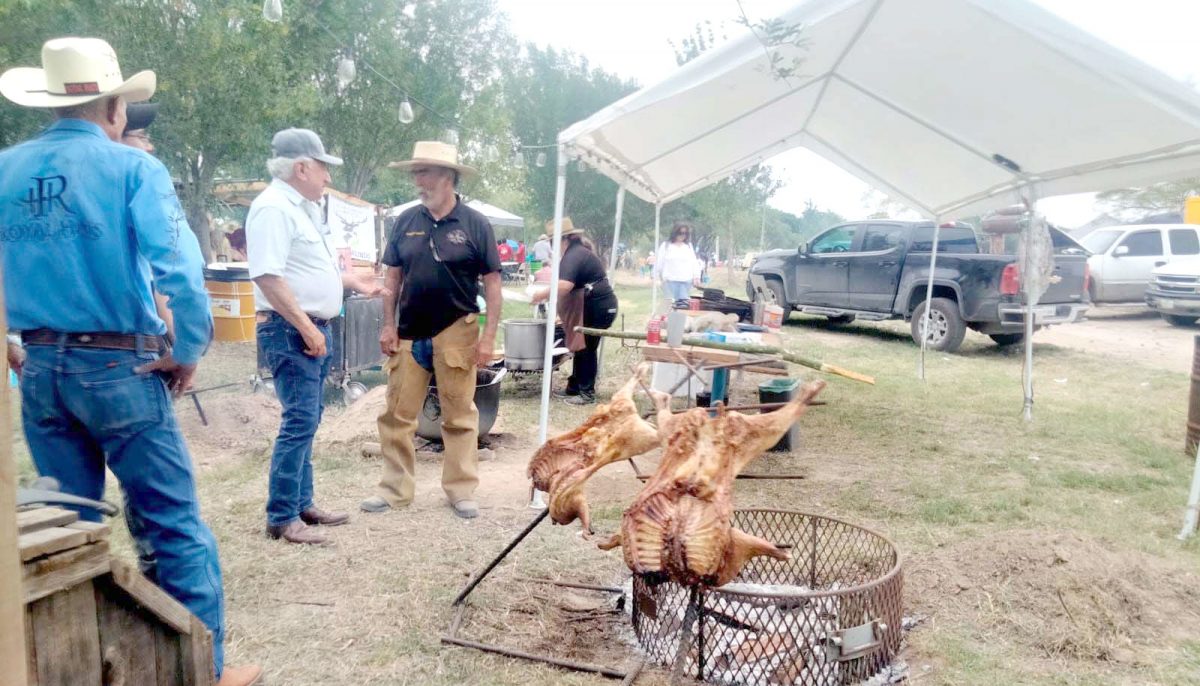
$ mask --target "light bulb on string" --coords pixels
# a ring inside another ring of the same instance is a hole
[[[582,173],[588,171],[588,166],[584,159],[581,156],[577,163],[577,171]]]
[[[525,159],[522,150],[518,148],[514,150],[513,159],[513,165],[518,168],[523,168],[525,165]]]
[[[282,0],[264,0],[262,11],[263,18],[267,21],[275,23],[282,21],[283,15]]]
[[[545,152],[538,152],[536,156],[535,162],[537,167],[544,167],[547,162],[547,156]]]
[[[458,146],[459,142],[459,136],[456,129],[447,129],[443,135],[443,140],[453,146]]]
[[[344,54],[338,61],[336,72],[339,90],[346,88],[356,77],[356,66],[352,57]]]
[[[404,124],[409,124],[413,122],[415,118],[414,112],[411,103],[406,96],[399,107],[398,117],[400,122]]]

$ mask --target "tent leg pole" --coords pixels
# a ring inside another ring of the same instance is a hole
[[[925,365],[927,343],[932,324],[931,302],[933,293],[937,254],[940,234],[939,226],[941,217],[933,216],[933,237],[925,302],[925,310],[924,314],[925,324],[921,342],[920,356],[918,374],[920,380],[926,380]]]
[[[1187,507],[1185,511],[1184,524],[1177,538],[1181,540],[1186,540],[1196,533],[1197,527],[1197,522],[1200,517],[1200,442],[1197,446],[1197,454]]]
[[[564,148],[560,145],[557,149],[557,174],[551,264],[551,286],[547,303],[547,319],[542,374],[542,388],[539,421],[538,445],[544,444],[547,439],[548,429],[548,420],[552,374],[555,322],[558,300],[558,288],[562,235],[562,229],[565,197],[566,159]],[[535,507],[544,503],[541,493],[535,491],[531,503]]]
[[[658,251],[660,247],[661,202],[656,202],[655,207],[654,244],[654,250]],[[654,282],[652,269],[652,285],[651,317],[657,314],[658,285]],[[655,255],[656,266],[662,255]]]
[[[623,213],[625,188],[622,184],[618,189],[616,200],[616,206],[614,222],[614,230],[608,268],[608,274],[611,285],[617,263],[617,259]],[[599,377],[603,375],[605,345],[607,340],[602,338],[597,351],[597,371]]]
[[[1025,327],[1023,381],[1023,419],[1027,422],[1031,422],[1033,418],[1033,358],[1034,304],[1026,291],[1024,295],[1025,315]],[[1023,240],[1026,247],[1024,254],[1029,262],[1029,246],[1032,239],[1032,233],[1037,209],[1036,205],[1037,199],[1033,186],[1029,185],[1025,188],[1023,199],[1028,208],[1029,220],[1023,230]],[[1022,274],[1029,274],[1033,272],[1032,264],[1018,264]]]

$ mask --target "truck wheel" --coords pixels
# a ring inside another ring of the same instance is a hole
[[[792,307],[787,302],[783,285],[780,281],[774,279],[770,279],[766,281],[767,290],[773,295],[776,304],[783,308],[785,317],[792,311]]]
[[[826,318],[830,324],[837,325],[846,325],[855,322],[856,316],[852,314],[846,315],[830,316]]]
[[[966,326],[962,319],[956,302],[946,298],[933,298],[931,301],[932,327],[927,340],[930,348],[937,351],[954,352],[959,348],[965,336]],[[921,301],[912,314],[911,333],[913,340],[919,345],[921,341],[921,335],[925,328],[925,302]]]
[[[998,346],[1009,346],[1023,343],[1025,339],[1025,333],[1008,333],[1006,334],[990,334],[989,336]]]
[[[1194,325],[1198,318],[1193,316],[1184,316],[1178,315],[1162,314],[1163,319],[1164,319],[1173,326],[1182,327],[1186,327]]]

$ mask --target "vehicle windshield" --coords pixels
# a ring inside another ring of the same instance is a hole
[[[1100,254],[1106,252],[1117,239],[1124,233],[1125,229],[1116,229],[1112,230],[1099,230],[1092,232],[1078,241],[1093,254]]]

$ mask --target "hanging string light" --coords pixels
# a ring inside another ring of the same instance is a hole
[[[577,167],[577,171],[582,173],[588,171],[588,165],[582,157],[578,160]]]
[[[443,141],[457,147],[459,143],[459,137],[456,129],[447,129],[443,135]]]
[[[281,21],[283,16],[282,0],[264,0],[262,12],[264,19],[270,22],[277,23]]]
[[[400,122],[404,124],[409,124],[413,122],[415,118],[413,108],[407,96],[406,96],[399,107],[398,117]]]
[[[538,152],[536,156],[535,162],[537,167],[545,167],[547,160],[547,156],[545,152]]]
[[[356,78],[357,72],[355,63],[352,57],[348,55],[343,55],[338,61],[336,70],[336,74],[339,90],[345,89]]]
[[[514,150],[513,158],[512,162],[514,167],[519,168],[523,168],[525,165],[525,160],[523,152],[520,147],[516,147]]]

